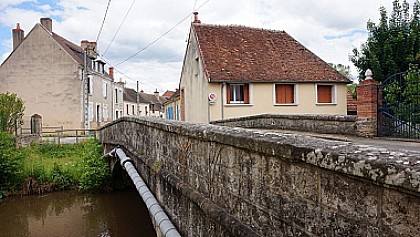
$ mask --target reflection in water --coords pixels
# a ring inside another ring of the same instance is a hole
[[[58,236],[114,237],[123,236],[125,237],[136,236],[152,237],[156,235],[154,231],[146,208],[136,191],[122,191],[109,194],[89,194],[72,191],[66,192],[52,193],[41,196],[10,197],[0,202],[0,236],[9,237],[32,236],[30,237]]]

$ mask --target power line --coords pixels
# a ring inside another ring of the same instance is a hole
[[[120,64],[124,63],[138,55],[140,53],[144,51],[161,39],[173,30],[183,22],[189,18],[192,14],[193,13],[190,13],[180,21],[167,31],[161,35],[153,41],[140,50],[135,53],[124,60],[116,64],[116,66],[120,65]],[[210,0],[205,1],[200,7],[197,8],[197,10],[204,6],[204,5],[210,1]]]
[[[104,25],[107,14],[111,1],[112,0],[109,0],[107,6],[104,17],[102,23],[102,24],[98,33],[96,40],[97,43],[98,41],[100,36]]]
[[[106,49],[102,55],[103,57],[106,54],[109,48],[114,41],[120,29],[124,23],[129,13],[134,5],[134,4],[136,1],[137,0],[133,0],[133,1],[128,10],[126,13],[126,14],[123,20],[120,24],[111,41],[108,45]]]

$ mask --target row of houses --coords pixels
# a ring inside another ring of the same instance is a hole
[[[0,92],[10,92],[18,94],[24,101],[26,108],[24,120],[29,122],[29,117],[34,114],[41,114],[45,126],[60,125],[69,128],[95,128],[125,115],[153,116],[177,120],[207,123],[211,121],[241,116],[265,113],[290,114],[336,114],[343,115],[347,113],[347,91],[346,86],[350,81],[284,31],[277,31],[240,26],[226,26],[202,24],[196,12],[192,22],[180,77],[179,87],[175,92],[168,91],[161,96],[157,91],[152,95],[126,87],[123,82],[114,79],[114,68],[107,68],[105,61],[98,56],[95,42],[83,41],[78,46],[53,32],[51,18],[44,18],[25,36],[19,25],[13,30],[13,50],[9,57],[0,65]]]
[[[114,80],[114,67],[107,68],[106,63],[96,54],[97,43],[84,40],[78,45],[53,32],[52,18],[42,18],[26,36],[18,23],[12,31],[13,43],[13,51],[0,66],[0,92],[8,92],[15,93],[24,100],[25,106],[24,124],[28,126],[31,115],[38,114],[42,116],[44,126],[62,126],[68,128],[95,128],[126,115],[142,115],[163,117],[163,103],[166,99],[158,94],[147,94],[143,92],[136,93],[133,89],[125,88],[125,82]],[[138,95],[133,97],[133,92]]]

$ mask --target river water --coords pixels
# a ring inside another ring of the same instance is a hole
[[[74,191],[70,191],[51,193],[41,195],[8,197],[4,200],[0,200],[0,237],[22,237],[24,236],[39,237],[129,237],[133,236],[148,237],[156,237],[147,209],[138,193],[135,191],[122,191],[111,193],[105,193],[91,194]]]

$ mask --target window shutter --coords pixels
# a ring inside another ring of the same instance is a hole
[[[332,86],[328,85],[318,85],[317,88],[318,103],[332,103]]]
[[[294,85],[292,84],[277,84],[275,87],[276,99],[276,103],[279,104],[293,104],[294,102]]]
[[[249,104],[250,103],[249,94],[249,84],[244,84],[244,102],[245,104]]]
[[[230,84],[226,84],[226,104],[229,104],[230,102],[230,95],[231,91],[230,88]]]

